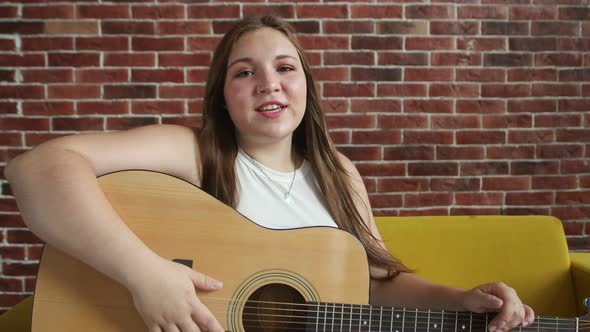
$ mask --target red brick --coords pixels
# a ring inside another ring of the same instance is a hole
[[[524,22],[514,22],[492,21],[486,21],[482,23],[481,30],[483,35],[528,35],[529,33],[528,23]]]
[[[489,159],[535,159],[535,146],[511,146],[503,145],[501,146],[486,146],[486,157]]]
[[[487,175],[501,175],[508,174],[509,166],[507,162],[493,162],[487,161],[485,162],[465,162],[461,163],[460,174],[462,176]]]
[[[454,49],[455,42],[452,38],[444,37],[406,37],[405,50],[422,50],[429,51],[434,49],[437,50],[449,50]]]
[[[482,190],[487,191],[505,191],[526,190],[530,190],[531,186],[531,181],[530,177],[520,177],[513,176],[509,177],[484,177],[482,184]]]
[[[32,35],[40,34],[44,32],[45,28],[44,22],[40,21],[23,21],[17,20],[15,21],[0,21],[0,31],[7,34]]]
[[[109,34],[118,35],[153,35],[155,32],[155,26],[154,22],[144,22],[122,21],[101,21],[101,33],[104,35],[111,35]]]
[[[191,37],[187,39],[188,51],[213,51],[220,41],[222,39],[218,37]]]
[[[484,147],[480,146],[471,147],[464,147],[460,146],[456,147],[452,146],[437,146],[437,160],[466,160],[483,159],[485,158]]]
[[[96,118],[52,118],[52,129],[59,131],[102,131],[104,128],[104,118]]]
[[[403,105],[405,113],[452,113],[452,101],[446,100],[405,100]]]
[[[402,52],[404,53],[396,52],[378,52],[378,65],[389,65],[412,66],[424,66],[428,65],[428,54],[421,52]]]
[[[376,23],[377,25],[377,34],[394,35],[428,35],[428,25],[426,21],[380,21]]]
[[[585,188],[590,188],[590,176],[579,176],[580,182],[580,187]],[[575,181],[574,182],[575,184]]]
[[[94,114],[128,114],[129,110],[128,102],[116,101],[79,101],[76,106],[77,114],[87,115]]]
[[[576,176],[532,176],[532,185],[531,189],[554,189],[561,190],[572,189],[576,189],[577,185]]]
[[[428,119],[426,116],[418,115],[378,115],[378,128],[387,129],[392,129],[397,128],[401,129],[416,128],[428,128]]]
[[[34,131],[38,130],[45,131],[49,130],[49,118],[6,118],[0,118],[0,127],[4,130],[11,130]]]
[[[76,72],[76,82],[85,83],[117,82],[129,82],[129,77],[127,69],[78,69]]]
[[[0,50],[5,51],[16,51],[16,46],[15,39],[0,39]]]
[[[510,130],[508,133],[508,144],[534,144],[551,142],[555,142],[554,133],[552,130]]]
[[[43,243],[40,239],[31,232],[28,230],[8,230],[7,233],[7,241],[12,244],[24,244],[39,243]]]
[[[401,207],[403,203],[402,195],[398,194],[370,194],[369,197],[371,206],[374,208],[382,208]]]
[[[585,223],[575,222],[563,222],[562,224],[566,235],[583,235],[584,227]]]
[[[123,118],[107,118],[107,124],[106,126],[107,130],[125,130],[133,128],[138,127],[149,125],[158,124],[159,122],[156,117],[127,117]]]
[[[401,81],[401,68],[356,68],[352,67],[351,70],[351,80],[356,81]]]
[[[22,228],[26,227],[24,223],[20,214],[0,214],[0,223],[3,227],[7,227]]]
[[[489,67],[487,66],[497,67],[495,66],[510,67],[519,67],[532,66],[533,60],[531,54],[523,53],[493,53],[491,54],[484,54],[484,66]]]
[[[377,90],[377,96],[381,97],[386,96],[423,97],[427,96],[427,84],[410,84],[388,83],[378,83]]]
[[[348,100],[324,98],[321,102],[322,108],[324,112],[324,114],[339,113],[344,113],[348,112],[349,107],[348,106]]]
[[[462,98],[479,97],[479,86],[472,84],[430,84],[429,95],[431,97],[447,97]]]
[[[574,192],[556,192],[556,203],[559,204],[577,205],[580,204],[590,204],[590,191],[586,190],[582,190]]]
[[[328,128],[334,129],[335,128],[375,128],[376,121],[376,117],[373,115],[360,115],[357,114],[353,115],[332,115],[326,116],[326,121]]]
[[[137,53],[132,54],[120,53],[104,53],[104,65],[107,66],[133,67],[154,67],[156,62],[155,61],[155,54]]]
[[[452,205],[453,197],[452,193],[418,193],[416,194],[413,193],[409,194],[404,194],[404,207],[419,207],[442,206],[448,206]]]
[[[569,67],[578,66],[582,66],[583,62],[583,58],[581,54],[554,53],[541,54],[536,54],[534,60],[534,65],[538,67],[547,66],[565,66]]]
[[[405,130],[403,136],[403,144],[453,144],[453,132],[449,131],[417,131]]]
[[[19,278],[8,278],[2,277],[4,278],[0,278],[0,288],[3,292],[10,293],[22,293],[23,289],[23,283],[21,279]],[[3,255],[3,257],[7,257],[5,256]],[[18,248],[21,249],[23,248]]]
[[[3,274],[7,276],[36,276],[38,269],[38,263],[7,263],[5,262],[2,267],[3,267]],[[8,294],[1,295],[0,293],[0,298],[8,296]],[[3,298],[0,302],[3,302]]]
[[[532,96],[540,96],[544,97],[549,96],[580,96],[580,86],[577,84],[533,84],[532,91]]]
[[[563,220],[587,219],[587,216],[590,215],[590,207],[578,206],[561,206],[557,207],[551,207],[551,215]]]
[[[502,209],[501,214],[506,215],[549,215],[549,208],[543,207],[508,207]]]
[[[101,91],[100,86],[96,85],[52,85],[47,87],[48,98],[53,99],[95,99],[100,97]]]
[[[444,69],[438,68],[434,69],[412,68],[406,68],[404,75],[404,81],[418,81],[422,82],[427,81],[453,81],[453,69]]]
[[[119,99],[142,98],[156,98],[156,87],[152,85],[106,85],[103,87],[104,91],[104,99]]]
[[[329,134],[334,144],[339,145],[350,144],[350,134],[351,134],[349,130],[338,130],[336,131],[330,131]]]
[[[405,8],[405,17],[412,19],[438,19],[436,18],[445,19],[449,19],[456,18],[455,14],[455,10],[453,6],[424,5],[407,5]]]
[[[302,18],[331,18],[329,19],[338,18],[348,18],[349,14],[347,5],[336,5],[332,4],[326,5],[307,5],[297,5],[297,17]]]
[[[328,50],[335,49],[339,50],[348,49],[349,41],[349,37],[337,36],[313,36],[303,35],[298,37],[301,43],[306,50]],[[355,37],[351,37],[354,39]]]
[[[387,147],[384,148],[383,159],[386,160],[399,160],[403,161],[408,160],[435,160],[434,146],[421,145],[411,146],[403,145],[405,146]]]
[[[135,114],[184,114],[184,102],[180,101],[134,101],[132,107],[132,113]]]
[[[535,127],[555,127],[559,128],[574,127],[578,127],[582,126],[582,119],[581,114],[561,114],[557,115],[541,114],[537,114],[535,117]],[[558,138],[559,140],[559,133]]]
[[[557,100],[552,100],[534,99],[532,100],[508,100],[508,112],[517,112],[521,113],[526,112],[526,113],[547,112],[557,112]]]
[[[380,18],[389,19],[402,18],[402,11],[403,7],[400,5],[386,5],[382,4],[378,5],[368,5],[364,4],[360,5],[353,4],[351,7],[351,18],[372,18],[376,19]]]
[[[501,69],[456,69],[456,81],[486,82],[501,82],[505,81],[505,70]]]
[[[129,51],[129,43],[127,37],[77,37],[76,40],[76,48],[79,50],[89,50],[112,51]]]
[[[144,19],[181,19],[185,18],[184,11],[184,5],[137,5],[137,6],[131,6],[133,18]]]
[[[327,34],[369,34],[374,32],[374,23],[369,21],[355,21],[351,22],[345,21],[323,21],[323,32]]]
[[[554,69],[508,69],[508,82],[519,81],[529,82],[532,81],[557,81],[557,71]]]
[[[343,65],[341,64],[350,65],[375,65],[375,55],[371,52],[325,52],[323,56],[325,65]]]
[[[0,294],[0,307],[5,307],[10,308],[14,306],[20,302],[24,299],[30,295],[24,294],[15,294],[3,293],[5,294]],[[19,277],[21,275],[15,274]]]
[[[494,205],[503,205],[503,193],[498,193],[491,192],[489,193],[455,193],[455,205],[475,206]]]
[[[184,43],[183,38],[177,37],[153,38],[155,37],[132,37],[132,50],[137,51],[180,51],[184,50]]]
[[[590,38],[569,38],[563,37],[558,40],[558,50],[563,51],[574,51],[585,50],[590,49]]]
[[[483,115],[483,128],[532,128],[532,115],[528,114],[522,114],[512,115]]]
[[[0,198],[0,209],[1,211],[12,212],[17,212],[18,210],[16,202],[16,200],[12,198]],[[0,124],[3,124],[3,122],[1,118],[0,120]],[[2,160],[3,162],[7,160]]]
[[[27,86],[23,85],[19,86],[11,85],[0,85],[0,99],[41,99],[45,97],[43,86]]]
[[[479,22],[469,21],[449,22],[443,21],[430,21],[430,35],[474,35],[478,34],[479,30]]]
[[[34,246],[28,246],[27,249],[27,259],[30,260],[34,261],[38,261],[40,260],[43,249],[43,246],[38,245],[38,246],[32,245]]]
[[[180,67],[203,66],[208,66],[211,61],[211,55],[208,53],[196,53],[193,52],[189,53],[164,53],[158,54],[158,63],[159,67]]]
[[[37,67],[41,66],[41,67],[45,66],[45,56],[40,54],[12,55],[14,54],[0,54],[0,67]]]
[[[560,99],[559,102],[559,111],[562,112],[568,111],[573,112],[579,111],[584,112],[589,110],[590,108],[590,99],[585,98],[581,99],[573,99],[567,98],[569,99]]]
[[[572,22],[531,22],[531,34],[545,36],[550,35],[573,36],[577,35],[579,30],[579,24]]]
[[[497,215],[501,212],[499,208],[451,208],[451,215],[457,215],[461,216],[466,215]]]
[[[456,133],[456,144],[502,144],[506,143],[506,133],[503,131],[492,131],[487,130],[483,131],[462,131]]]
[[[184,82],[184,74],[182,69],[133,69],[131,73],[131,78],[133,82]]]
[[[18,112],[17,107],[17,103],[15,102],[4,102],[0,101],[0,114],[15,114]]]
[[[13,6],[3,5],[1,6],[0,7],[0,18],[11,18],[15,19],[18,18],[18,8],[17,6]]]
[[[423,162],[419,163],[408,163],[408,174],[414,176],[458,176],[458,167],[457,163],[447,162]]]
[[[499,19],[503,20],[508,18],[508,9],[511,7],[501,6],[457,6],[457,15],[459,19],[468,19],[472,20],[477,19]]]
[[[531,96],[531,86],[528,84],[483,84],[481,87],[481,96],[484,97],[510,98],[523,97],[527,97]]]
[[[45,22],[45,33],[49,35],[98,35],[99,31],[99,23],[96,21],[78,21],[74,20],[58,21],[49,20]]]
[[[42,6],[23,6],[22,11],[22,17],[28,19],[40,18],[41,19],[69,18],[74,18],[74,6],[70,5],[44,5]]]
[[[22,146],[22,137],[20,133],[0,133],[0,145],[5,146]]]
[[[313,76],[316,80],[321,81],[350,81],[349,72],[349,68],[339,67],[338,68],[332,67],[312,67]]]
[[[552,6],[543,6],[545,7],[537,6],[509,6],[511,20],[551,20],[557,18],[557,8]]]
[[[515,52],[532,52],[553,51],[557,51],[557,42],[555,38],[551,37],[537,37],[533,38],[525,37],[513,37],[508,40],[508,50]]]
[[[64,50],[73,50],[73,38],[69,37],[31,37],[27,38],[22,38],[22,42],[21,49],[24,51],[41,51]]]
[[[559,161],[513,161],[511,164],[511,174],[522,175],[554,174],[558,173],[559,167]]]
[[[367,176],[367,175],[376,176],[402,176],[406,175],[406,167],[405,163],[396,163],[392,162],[382,163],[374,163],[360,162],[355,165],[360,174]]]
[[[430,187],[432,191],[445,191],[449,192],[464,191],[478,191],[481,186],[481,180],[477,178],[434,178],[430,180]]]
[[[125,5],[108,5],[103,4],[99,5],[77,5],[77,18],[102,18],[106,19],[123,18],[128,18],[130,11],[129,6]]]
[[[72,69],[40,69],[38,70],[22,70],[21,73],[23,78],[23,82],[31,83],[32,82],[46,83],[67,82],[72,82],[73,78]]]
[[[350,109],[353,112],[364,112],[368,113],[377,112],[393,113],[397,113],[401,112],[401,105],[399,100],[372,99],[371,99],[354,99],[350,101],[351,105]]]
[[[446,208],[420,208],[422,209],[417,209],[403,210],[399,211],[399,216],[433,216],[448,215],[448,209]]]
[[[576,158],[583,157],[583,151],[584,147],[581,145],[538,145],[538,156],[541,158],[551,158],[555,159],[572,158]],[[571,142],[578,142],[572,139]]]
[[[375,93],[374,84],[372,83],[325,83],[324,86],[324,96],[327,97],[373,97]]]
[[[159,98],[202,98],[204,94],[205,87],[201,85],[183,85],[159,85]]]
[[[481,66],[481,56],[478,54],[456,53],[432,53],[432,66]]]
[[[559,81],[563,82],[572,81],[590,81],[590,70],[588,69],[571,69],[569,70],[560,70],[559,73]]]
[[[443,115],[433,115],[431,119],[432,123],[431,128],[434,129],[455,129],[474,128],[478,128],[481,126],[479,116],[461,115],[453,115],[449,116]]]
[[[70,67],[98,67],[100,64],[100,57],[98,53],[49,53],[48,58],[49,66]]]
[[[354,50],[360,49],[377,50],[401,50],[403,47],[403,41],[401,37],[393,36],[352,36],[351,43],[351,48]],[[348,48],[348,43],[342,45],[341,49]]]
[[[501,113],[505,113],[505,105],[504,101],[492,100],[486,100],[479,99],[475,100],[456,100],[456,113],[471,113],[480,114]]]
[[[208,34],[212,32],[211,23],[210,21],[162,21],[157,23],[156,29],[156,33],[164,35],[174,35],[197,34]]]
[[[354,144],[364,145],[365,144],[401,144],[401,131],[353,131],[351,143]]]
[[[74,114],[74,106],[73,102],[53,101],[48,101],[32,102],[28,101],[22,104],[23,115],[42,115],[46,116],[55,115],[70,115]]]
[[[590,168],[590,160],[562,160],[561,171],[561,173],[567,174],[578,173],[587,173]]]
[[[382,178],[378,180],[378,184],[379,192],[403,192],[428,191],[429,188],[428,179],[422,178]]]
[[[590,129],[560,129],[562,130],[557,130],[556,135],[556,141],[561,142],[590,142]]]
[[[457,50],[484,51],[506,51],[506,44],[505,39],[501,38],[481,38],[467,37],[457,38]]]
[[[210,5],[200,4],[192,5],[192,4],[187,7],[188,18],[198,18],[202,19],[221,18],[236,18],[240,17],[240,5]]]
[[[575,7],[559,8],[559,14],[558,18],[561,20],[576,20],[574,21],[583,20],[587,20],[590,15],[590,8],[581,6],[577,7]]]
[[[337,149],[350,159],[354,161],[379,160],[381,160],[381,147],[370,146],[344,146]]]

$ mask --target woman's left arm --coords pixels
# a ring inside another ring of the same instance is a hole
[[[499,312],[488,324],[490,332],[499,331],[507,331],[519,325],[526,326],[532,323],[534,319],[534,312],[530,307],[522,303],[514,289],[501,282],[484,284],[468,290],[437,284],[422,278],[415,274],[402,272],[392,279],[384,280],[371,279],[370,304],[389,306],[428,309],[440,309],[461,311],[484,312]],[[359,172],[348,158],[340,153],[340,161],[351,176],[352,186],[357,195],[353,195],[358,210],[373,235],[385,249],[386,249],[375,223],[366,189]],[[370,269],[379,269],[374,266]]]

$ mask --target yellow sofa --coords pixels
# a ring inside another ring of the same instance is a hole
[[[490,281],[503,281],[516,289],[523,301],[531,306],[539,315],[569,317],[579,316],[586,312],[582,299],[590,296],[590,253],[569,253],[562,226],[559,220],[545,216],[479,216],[445,217],[377,217],[376,222],[388,249],[418,274],[431,280],[450,285],[468,288]],[[0,317],[0,331],[30,331],[31,297]]]

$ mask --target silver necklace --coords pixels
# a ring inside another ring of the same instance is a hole
[[[244,155],[259,169],[262,173],[274,186],[283,196],[283,199],[288,203],[292,203],[293,201],[292,197],[290,194],[294,184],[295,174],[296,176],[297,169],[295,168],[289,187],[289,189],[285,192],[283,192],[283,188],[274,180],[269,176],[263,168],[262,165],[255,160],[251,157],[244,151]]]

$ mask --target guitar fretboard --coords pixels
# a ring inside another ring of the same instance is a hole
[[[488,324],[496,313],[481,314],[469,312],[410,309],[403,308],[399,309],[388,307],[365,305],[339,304],[320,302],[308,303],[306,331],[374,332],[486,332]],[[512,331],[525,332],[578,332],[578,318],[537,317],[534,323],[526,327],[517,327]]]

